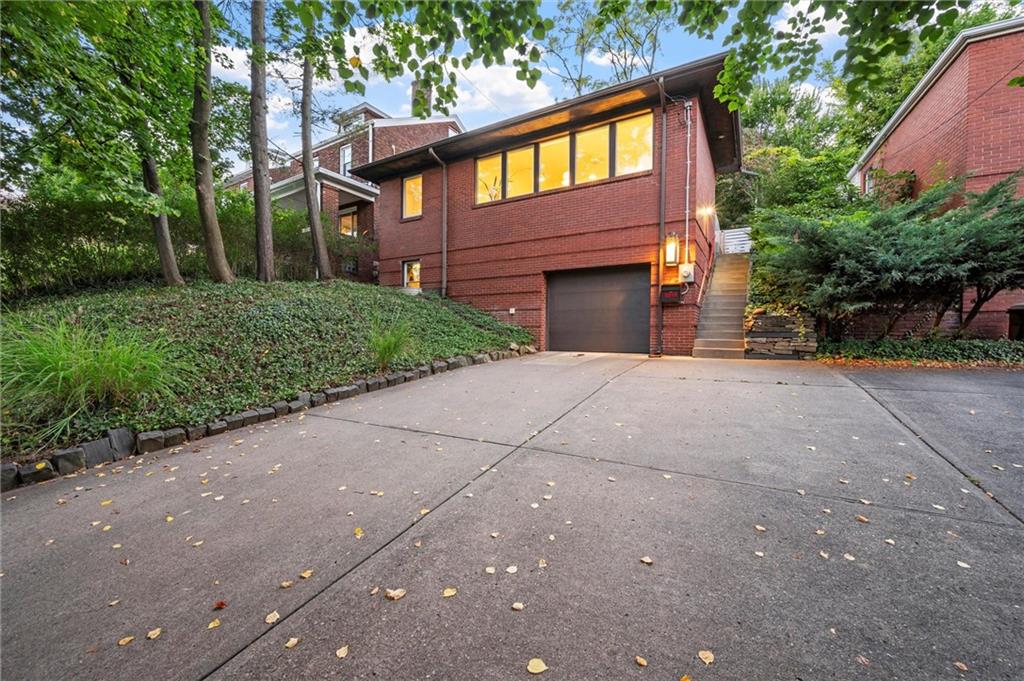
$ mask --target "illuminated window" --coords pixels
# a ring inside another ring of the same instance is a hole
[[[502,198],[502,154],[498,153],[484,158],[477,159],[476,166],[477,177],[476,182],[476,203],[484,203],[497,200]]]
[[[622,175],[651,170],[653,158],[653,114],[647,114],[616,122],[615,147],[615,175]]]
[[[575,172],[575,183],[582,183],[604,179],[609,176],[609,125],[596,128],[576,133]]]
[[[343,213],[339,216],[338,230],[341,235],[346,236],[356,236],[358,228],[357,222],[357,218],[355,210],[350,210],[350,211]]]
[[[534,145],[506,152],[506,198],[520,196],[532,193],[534,189]]]
[[[403,286],[407,288],[421,288],[420,271],[421,265],[418,259],[413,261],[407,261],[403,262]]]
[[[570,139],[567,135],[539,143],[539,173],[538,182],[540,191],[570,186]]]
[[[417,217],[422,215],[422,175],[403,178],[402,215],[403,218]]]

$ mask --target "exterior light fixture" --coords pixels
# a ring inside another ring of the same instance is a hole
[[[666,235],[665,246],[665,266],[677,266],[680,262],[680,244],[678,232],[671,232]]]

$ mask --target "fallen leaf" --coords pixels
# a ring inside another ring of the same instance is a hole
[[[709,650],[702,650],[698,652],[698,657],[706,664],[704,665],[710,666],[714,662],[715,658],[714,654]]]
[[[862,515],[858,515],[854,518],[859,522],[866,524],[870,523],[870,520],[866,517]]]
[[[610,476],[607,478],[609,482],[616,482],[616,478]]]
[[[134,636],[129,635],[118,640],[118,646],[125,646],[129,644],[134,640]]]
[[[312,577],[314,573],[315,572],[311,569],[307,569],[299,574],[300,578],[304,579],[308,579]]]
[[[490,537],[495,539],[499,537],[500,535],[500,533],[496,532],[492,532],[490,535]]]
[[[682,675],[684,676],[680,677],[679,681],[692,681],[690,676],[688,675]]]
[[[354,535],[356,539],[361,539],[364,534],[364,530],[360,527],[356,527],[354,530]]]
[[[644,556],[640,558],[640,562],[646,565],[652,565],[653,563],[653,559],[652,559],[648,556]]]
[[[280,588],[285,589],[292,587],[294,584],[294,582],[290,580],[285,580],[280,583]]]
[[[843,553],[843,558],[849,561],[853,561],[856,559],[855,558],[852,554],[848,553]]]
[[[506,572],[509,574],[513,574],[517,573],[518,569],[516,565],[511,565],[506,568]]]
[[[908,471],[905,475],[905,479],[909,481],[913,481],[917,479],[917,478],[913,473],[909,472]]]
[[[884,540],[885,543],[889,545],[893,545],[893,547],[896,543],[893,539],[889,538],[888,538]]]
[[[220,626],[221,622],[217,617],[208,624],[208,630],[216,628]]]
[[[965,562],[957,560],[957,565],[962,568],[968,569],[971,568],[971,565]]]
[[[755,530],[758,532],[766,532],[766,528],[760,525],[755,525]]]
[[[289,649],[294,648],[299,642],[299,638],[291,637],[285,644],[284,648]]]
[[[538,567],[541,568],[545,568],[549,565],[545,559],[539,559],[538,563]]]
[[[956,661],[952,663],[957,669],[964,672],[968,671],[968,666],[964,663],[960,661]]]
[[[855,661],[862,665],[866,667],[871,665],[869,659],[862,655],[858,655],[855,657]]]
[[[453,587],[448,587],[443,590],[442,595],[443,598],[449,598],[454,597],[457,593],[457,588]]]
[[[648,664],[647,660],[641,656],[635,656],[634,660],[635,660],[636,664],[641,667],[646,667]]]
[[[421,516],[425,516],[426,515],[430,512],[430,509],[425,508],[421,508],[419,512]]]
[[[279,612],[276,610],[267,615],[265,618],[265,624],[273,624],[277,622],[280,618]]]
[[[108,607],[113,607],[117,605],[120,601],[119,599],[115,599],[115,600],[108,602]]]
[[[165,517],[165,521],[168,523],[173,522],[174,518],[172,515],[168,515],[166,516]]]
[[[148,632],[146,638],[150,640],[154,640],[160,636],[162,632],[162,629],[158,627]]]
[[[343,659],[348,655],[349,649],[349,645],[345,645],[340,648],[336,650],[336,655],[339,659]]]
[[[524,609],[525,605],[521,602],[514,602],[511,607],[512,610],[517,611],[521,611]]]
[[[385,589],[385,598],[388,600],[395,601],[399,600],[406,595],[406,590],[402,588],[397,589]]]
[[[943,506],[935,504],[932,504],[933,508],[938,509],[936,510],[944,511],[946,510]]]
[[[488,574],[495,574],[496,572],[496,568],[492,566],[489,566],[485,567],[485,572]]]
[[[380,591],[379,586],[375,586],[371,589],[370,594],[371,596],[375,596]]]
[[[869,500],[861,498],[862,499],[859,499],[860,502],[865,505],[872,505],[872,503],[874,503]]]
[[[819,551],[819,556],[824,559],[827,560],[829,559],[829,554],[826,552],[822,550],[823,551]]]
[[[227,607],[227,602],[223,600],[219,600],[214,603],[213,608],[215,610],[221,610]]]
[[[533,658],[528,662],[527,671],[532,674],[538,675],[548,670],[547,666],[541,658]]]
[[[764,557],[765,554],[761,551],[755,551],[754,554],[755,556],[760,557]]]
[[[108,506],[112,504],[114,500],[110,499],[105,499],[107,500],[103,500],[100,502],[100,506]]]

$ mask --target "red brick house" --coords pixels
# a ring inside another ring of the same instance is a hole
[[[1011,77],[1023,74],[1021,61],[1024,56],[1024,16],[963,31],[942,54],[849,171],[848,177],[867,193],[873,189],[872,171],[879,168],[889,173],[904,171],[913,172],[913,191],[915,195],[934,182],[967,174],[967,191],[982,191],[1024,166],[1024,88],[1006,86]],[[1009,330],[1009,307],[1024,304],[1024,290],[1002,292],[984,307],[969,329],[975,334],[987,337],[1006,336]],[[895,332],[900,335],[912,331],[916,320],[908,318]],[[964,293],[963,307],[970,307],[972,292]],[[1023,179],[1017,192],[1024,196]]]
[[[337,134],[315,144],[313,149],[318,201],[322,211],[330,217],[330,225],[324,225],[346,236],[359,235],[374,240],[374,204],[380,192],[377,186],[352,174],[351,168],[463,132],[462,124],[457,117],[396,118],[365,102],[338,115],[334,120],[338,127]],[[278,164],[270,170],[272,199],[281,205],[299,210],[307,209],[300,153],[272,152],[272,160]],[[365,281],[375,280],[374,254],[366,253],[344,265],[346,274]],[[224,184],[225,188],[252,190],[252,171],[249,169],[228,179]]]
[[[356,167],[353,172],[380,186],[375,219],[382,285],[435,290],[532,330],[542,349],[691,354],[702,298],[714,257],[717,220],[714,213],[716,173],[737,170],[741,160],[739,119],[711,95],[725,55],[718,55],[608,88]]]

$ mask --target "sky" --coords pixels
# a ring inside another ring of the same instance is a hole
[[[451,113],[458,116],[468,130],[549,105],[572,95],[562,87],[559,79],[540,65],[543,77],[532,89],[515,77],[516,69],[511,64],[486,67],[478,63],[457,71],[459,98]],[[314,86],[318,106],[342,109],[367,101],[393,116],[410,116],[411,76],[407,75],[389,82],[375,76],[368,81],[365,96],[346,95],[335,81],[317,81]],[[299,151],[299,119],[293,108],[293,100],[298,96],[283,81],[268,75],[268,132],[272,149]],[[732,24],[731,20],[721,27],[713,40],[702,40],[688,34],[672,24],[661,40],[664,47],[654,63],[657,71],[724,51],[722,41]],[[214,63],[214,76],[249,85],[249,65],[246,52],[239,48],[220,48],[221,57],[228,57],[229,64]],[[611,70],[603,54],[593,53],[587,56],[587,69],[597,78],[610,78]],[[822,34],[823,54],[828,55],[840,46],[837,25],[826,25],[826,32]],[[546,17],[558,13],[555,0],[544,0],[541,11]],[[233,21],[240,33],[249,34],[248,17],[235,17]],[[331,126],[325,126],[314,131],[314,140],[330,137],[335,131]],[[796,8],[788,5],[778,21],[782,23]],[[298,68],[287,67],[285,75],[293,78],[299,75]],[[246,163],[238,161],[234,171],[245,169]]]

